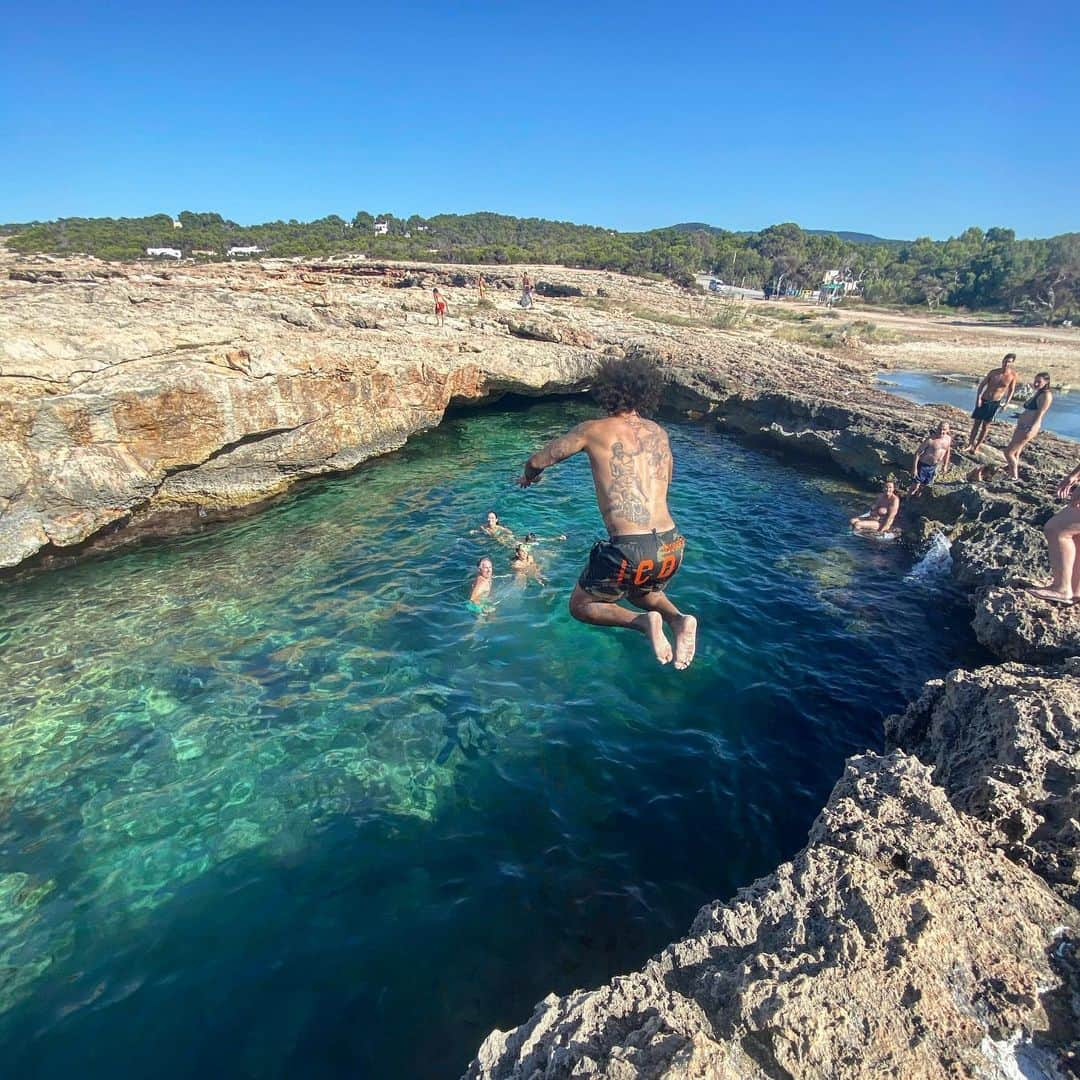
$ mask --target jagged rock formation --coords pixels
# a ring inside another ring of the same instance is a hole
[[[1075,932],[1061,929],[1078,915],[1035,876],[1010,862],[983,841],[972,822],[954,808],[921,763],[899,753],[853,758],[811,830],[807,848],[771,875],[740,891],[731,902],[703,908],[687,936],[638,970],[597,990],[544,999],[530,1020],[510,1033],[493,1032],[466,1074],[472,1080],[536,1080],[568,1076],[763,1078],[1006,1076],[1017,1056],[1053,1075],[1074,1021],[1061,969],[1077,961]]]
[[[1034,871],[1074,906],[1080,907],[1080,657],[1074,657],[1061,666],[1042,669],[1013,664],[950,673],[944,680],[930,681],[919,698],[902,714],[886,721],[886,740],[934,766],[934,781],[945,790],[954,807],[985,825],[984,835],[1008,857]]]

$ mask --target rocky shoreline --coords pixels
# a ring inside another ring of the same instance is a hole
[[[726,903],[703,908],[689,934],[638,971],[600,988],[545,1000],[522,1027],[487,1038],[469,1076],[995,1076],[1080,1074],[1080,867],[1080,614],[1031,599],[1020,586],[1047,568],[1041,526],[1054,510],[1052,484],[1075,463],[1076,445],[1043,434],[1028,454],[1030,474],[1023,485],[944,483],[905,514],[905,536],[916,548],[939,529],[951,539],[955,580],[971,597],[976,635],[1004,663],[932,681],[904,714],[887,722],[888,754],[853,757],[798,856]],[[439,423],[447,407],[512,392],[537,396],[580,391],[601,356],[646,347],[661,356],[671,379],[668,407],[872,482],[906,470],[915,446],[935,418],[964,419],[955,409],[915,406],[873,388],[874,358],[866,349],[824,354],[778,338],[745,318],[723,329],[725,309],[664,284],[590,271],[544,269],[538,310],[516,307],[516,268],[486,269],[492,297],[481,304],[459,267],[333,263],[174,267],[1,256],[0,273],[0,569],[22,573],[155,531],[194,528],[277,495],[304,478],[346,471]],[[428,297],[435,283],[450,297],[448,326],[435,328]]]

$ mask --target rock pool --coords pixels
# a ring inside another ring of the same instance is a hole
[[[6,584],[0,637],[0,1049],[8,1076],[458,1076],[488,1030],[521,1022],[544,993],[593,984],[636,965],[685,930],[699,905],[748,883],[797,850],[849,752],[881,743],[881,720],[934,675],[980,658],[963,611],[933,585],[904,579],[911,563],[900,549],[849,536],[845,519],[867,499],[694,424],[671,427],[677,474],[670,501],[689,548],[671,594],[703,619],[697,659],[689,673],[656,667],[643,638],[579,626],[566,615],[565,600],[600,526],[585,460],[568,461],[527,494],[511,487],[526,452],[591,411],[581,403],[552,403],[458,417],[347,478],[309,484],[253,518]],[[492,507],[516,530],[569,537],[537,548],[548,585],[497,580],[495,614],[479,618],[463,607],[471,566],[486,552],[505,575],[509,552],[471,530]]]

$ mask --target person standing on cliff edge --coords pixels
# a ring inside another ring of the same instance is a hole
[[[437,326],[444,326],[445,322],[446,307],[447,307],[445,299],[438,288],[436,286],[433,290],[434,307]]]
[[[673,460],[666,431],[646,416],[659,405],[663,382],[657,363],[639,354],[603,362],[593,382],[592,393],[609,416],[585,422],[551,441],[527,460],[517,483],[526,489],[539,481],[544,470],[584,450],[589,459],[599,508],[610,538],[596,543],[570,598],[569,611],[574,618],[591,625],[634,629],[648,638],[658,662],[684,671],[693,661],[696,648],[697,618],[681,612],[663,592],[682,563],[685,543],[668,511],[667,494],[672,476]],[[637,614],[618,604],[623,598],[641,611]],[[674,654],[665,632],[665,623],[674,634]]]

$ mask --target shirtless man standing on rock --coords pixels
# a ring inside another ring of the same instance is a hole
[[[682,563],[685,541],[678,531],[666,505],[674,461],[665,429],[646,417],[659,403],[663,384],[658,365],[644,355],[605,360],[593,381],[593,394],[609,416],[584,422],[551,442],[529,458],[517,483],[524,489],[536,483],[545,469],[584,450],[590,460],[598,505],[610,538],[597,542],[571,596],[568,609],[573,617],[587,624],[635,629],[649,639],[658,662],[683,670],[689,667],[695,656],[697,619],[680,611],[663,591]],[[674,653],[663,629],[666,623],[674,633]],[[641,611],[636,614],[617,603],[624,598]]]
[[[976,406],[971,415],[974,421],[966,450],[973,454],[980,449],[987,436],[990,424],[995,418],[999,410],[1008,405],[1015,391],[1017,379],[1013,366],[1016,354],[1010,353],[1004,356],[1000,367],[990,371],[978,385]]]
[[[917,495],[925,488],[932,486],[940,469],[943,476],[947,473],[951,462],[952,440],[950,425],[943,420],[920,445],[915,452],[912,469],[914,482],[907,492],[908,497]]]

